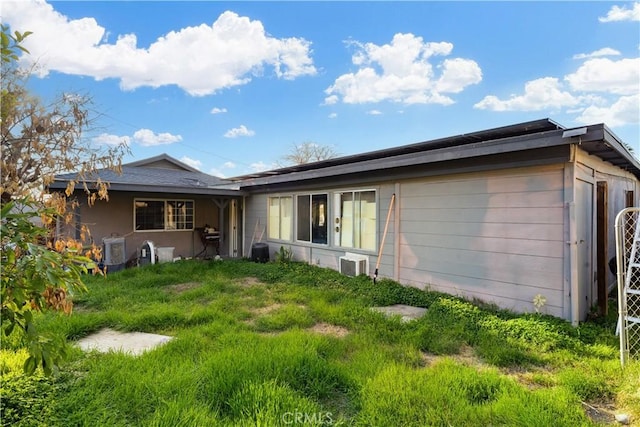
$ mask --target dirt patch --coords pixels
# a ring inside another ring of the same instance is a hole
[[[500,373],[514,380],[520,384],[525,386],[530,390],[534,390],[551,387],[555,385],[555,381],[553,378],[553,370],[543,367],[532,367],[510,366],[508,367],[502,367],[498,368]]]
[[[453,360],[457,363],[464,365],[482,367],[488,366],[485,362],[473,353],[473,347],[463,346],[458,354],[452,354],[440,355],[422,352],[422,359],[427,367],[434,362],[446,357]]]
[[[96,313],[100,311],[100,310],[85,306],[81,304],[74,304],[72,308],[74,314],[75,313]]]
[[[202,283],[196,282],[188,282],[184,283],[167,286],[165,289],[167,292],[176,294],[200,287]]]
[[[350,332],[346,328],[339,326],[326,323],[317,323],[312,327],[308,329],[311,331],[320,334],[324,335],[328,335],[340,338],[345,336]]]
[[[482,368],[489,366],[480,358],[475,355],[471,346],[463,346],[458,354],[441,355],[437,355],[430,353],[422,352],[422,358],[424,366],[428,366],[446,357],[451,359],[460,364]]]
[[[249,287],[258,285],[262,285],[265,284],[258,279],[259,278],[253,277],[245,277],[241,279],[240,279],[234,282],[237,284],[244,287]]]
[[[257,315],[263,315],[268,314],[281,308],[283,305],[279,303],[274,303],[274,304],[266,306],[253,309],[252,312]]]
[[[463,346],[459,354],[447,355],[437,355],[425,352],[422,352],[422,358],[424,366],[428,367],[446,357],[450,358],[458,363],[482,369],[491,366],[475,355],[472,347]],[[582,401],[581,403],[586,415],[595,423],[603,425],[616,425],[615,417],[616,409],[614,403],[605,401],[589,402]],[[501,374],[511,378],[531,390],[533,390],[552,386],[552,384],[547,385],[533,380],[532,374],[550,371],[548,369],[538,368],[529,369],[521,367],[510,367],[506,368],[498,368]]]
[[[592,403],[581,402],[584,410],[586,414],[590,419],[596,423],[601,424],[616,424],[615,413],[615,407],[611,403],[599,402],[590,402]]]

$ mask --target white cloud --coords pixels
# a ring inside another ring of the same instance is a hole
[[[202,162],[200,160],[194,159],[191,158],[187,156],[183,156],[180,160],[182,162],[196,169],[200,170],[202,166]]]
[[[617,61],[613,61],[607,58],[596,58],[585,61],[576,72],[565,76],[565,80],[569,83],[573,90],[586,91],[607,92],[622,95],[628,95],[636,93],[640,90],[640,58],[625,58]]]
[[[237,167],[236,164],[230,161],[226,161],[220,168],[212,168],[208,174],[222,178],[227,178],[227,174],[223,170],[234,169]]]
[[[424,42],[422,38],[409,33],[404,35],[399,33],[394,36],[390,44],[380,46],[370,43],[350,42],[349,46],[355,46],[356,50],[351,60],[358,68],[357,72],[340,75],[326,91],[325,105],[331,105],[340,101],[351,104],[370,103],[385,101],[401,102],[406,104],[425,103],[450,104],[454,102],[446,93],[459,93],[469,85],[479,83],[482,79],[481,69],[475,61],[462,58],[453,58],[438,62],[432,59],[437,56],[447,56],[453,51],[453,44],[446,42]]]
[[[227,113],[227,109],[226,108],[222,108],[214,107],[210,112],[210,113],[215,115],[218,114]]]
[[[625,6],[622,7],[615,5],[610,9],[605,17],[599,17],[600,22],[630,21],[640,21],[640,2],[636,2],[630,10]]]
[[[272,169],[276,167],[275,165],[269,165],[263,162],[264,161],[260,161],[251,164],[250,167],[253,172],[260,172]]]
[[[339,97],[336,95],[331,95],[327,97],[326,97],[324,101],[323,105],[333,105],[339,102]]]
[[[377,110],[373,109],[375,110],[370,110],[365,114],[372,115],[382,115],[382,112],[378,110]]]
[[[621,55],[620,51],[607,47],[588,53],[583,53],[574,55],[572,59],[583,59],[599,57],[606,56],[617,56]]]
[[[603,122],[612,127],[628,124],[637,124],[640,120],[640,58],[626,58],[615,60],[598,57],[590,57],[578,67],[576,71],[565,76],[562,80],[552,77],[547,77],[527,82],[523,94],[515,95],[503,100],[494,95],[489,95],[474,105],[475,108],[496,111],[531,111],[564,109],[566,114],[574,115],[579,123]]]
[[[229,138],[233,138],[249,136],[254,136],[255,132],[252,130],[246,129],[248,128],[244,125],[240,125],[239,127],[228,130],[224,135],[224,137]]]
[[[227,177],[221,170],[216,168],[212,168],[209,172],[210,175],[221,178],[227,178]]]
[[[562,85],[557,78],[550,77],[547,77],[527,82],[524,89],[524,94],[520,95],[512,95],[508,100],[501,100],[497,97],[492,95],[486,97],[482,100],[474,105],[474,108],[495,111],[537,111],[550,108],[553,109],[563,107],[572,107],[579,104],[580,99],[569,92],[563,90]]]
[[[121,144],[128,146],[130,145],[131,139],[129,136],[120,136],[106,133],[102,133],[96,137],[92,138],[92,143],[100,145],[108,145],[113,146]]]
[[[640,94],[628,96],[623,96],[611,105],[606,107],[599,107],[594,105],[587,107],[577,119],[578,122],[587,124],[603,122],[612,127],[620,126],[628,124],[636,124],[640,123]]]
[[[334,112],[335,113],[330,113],[328,116],[328,118],[333,119],[338,117],[338,114]]]
[[[182,137],[179,135],[173,135],[169,133],[161,133],[157,134],[152,131],[148,129],[140,129],[134,133],[133,138],[136,142],[143,146],[149,146],[166,145],[181,141]]]
[[[136,34],[120,34],[114,43],[106,43],[107,31],[94,18],[70,19],[57,11],[43,0],[3,2],[2,21],[13,28],[35,31],[25,41],[24,46],[32,53],[24,57],[23,61],[38,60],[40,76],[44,76],[53,71],[69,74],[90,76],[98,80],[109,78],[119,79],[122,89],[131,90],[142,86],[157,87],[175,84],[192,95],[207,95],[223,89],[248,83],[254,77],[263,75],[265,67],[271,67],[278,78],[288,79],[317,74],[311,55],[310,41],[300,38],[275,38],[269,35],[260,21],[241,16],[229,11],[223,13],[212,23],[178,29],[160,36],[147,47],[139,47]]]

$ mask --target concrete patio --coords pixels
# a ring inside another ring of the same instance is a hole
[[[372,307],[371,309],[378,312],[382,313],[390,317],[395,316],[400,316],[403,322],[407,322],[418,319],[426,313],[427,309],[423,308],[400,304],[395,305],[380,307]]]
[[[117,331],[107,328],[105,328],[96,333],[79,340],[77,344],[83,351],[96,351],[105,353],[110,351],[127,353],[136,356],[164,344],[173,339],[173,337],[148,333],[136,332],[130,332],[126,333]]]

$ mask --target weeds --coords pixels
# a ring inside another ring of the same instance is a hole
[[[163,333],[175,336],[168,344],[136,358],[118,353],[101,354],[73,351],[72,360],[51,378],[23,377],[18,361],[22,352],[19,338],[7,344],[0,354],[2,381],[2,425],[37,425],[43,418],[49,426],[77,425],[222,426],[284,425],[301,419],[305,425],[419,426],[428,425],[592,425],[580,402],[615,402],[634,417],[640,416],[639,365],[632,362],[624,373],[620,370],[611,322],[588,324],[575,328],[561,320],[538,314],[519,315],[434,292],[405,287],[386,279],[374,283],[367,277],[349,278],[330,270],[293,262],[257,264],[245,261],[204,262],[186,261],[149,266],[86,280],[90,291],[75,300],[76,313],[70,317],[48,314],[37,319],[39,329],[72,342],[106,326],[118,330]],[[390,304],[408,304],[429,308],[424,318],[408,323],[371,311],[369,307]],[[338,326],[348,332],[338,337],[313,333],[314,324]],[[504,375],[509,369],[517,369],[518,377]]]

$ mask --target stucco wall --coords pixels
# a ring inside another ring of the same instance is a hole
[[[174,256],[191,257],[198,253],[203,247],[197,233],[191,230],[161,231],[134,231],[134,199],[175,199],[194,200],[194,227],[202,227],[206,224],[219,228],[218,221],[219,209],[210,197],[173,194],[160,195],[154,194],[118,192],[111,191],[109,195],[109,202],[98,201],[92,206],[88,206],[85,195],[80,194],[76,195],[81,205],[77,211],[79,215],[76,219],[81,223],[87,225],[90,230],[94,243],[101,245],[103,238],[114,237],[125,237],[125,246],[128,259],[136,257],[140,248],[144,241],[150,240],[158,247],[174,247]]]

